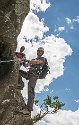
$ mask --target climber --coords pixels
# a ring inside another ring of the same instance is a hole
[[[18,83],[21,84],[23,83],[22,78],[23,77],[27,80],[28,79],[29,80],[28,85],[28,100],[27,105],[24,105],[26,106],[22,108],[24,109],[17,111],[20,113],[29,115],[29,113],[30,115],[32,110],[33,112],[33,106],[35,93],[34,92],[35,87],[37,80],[39,77],[39,75],[43,66],[45,62],[45,58],[41,56],[44,54],[44,48],[43,47],[39,47],[37,51],[37,58],[35,59],[30,60],[32,61],[28,61],[27,66],[30,66],[30,68],[28,72],[26,72],[22,70],[19,71],[19,76]]]
[[[16,57],[19,59],[24,59],[20,61],[20,67],[22,64],[25,68],[26,67],[25,64],[25,62],[26,58],[24,53],[22,52],[26,49],[25,48],[23,45],[20,49],[20,52],[15,52]]]

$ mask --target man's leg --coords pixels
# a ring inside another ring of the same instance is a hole
[[[24,82],[22,81],[22,77],[28,80],[28,72],[22,71],[24,70],[19,70],[18,81],[17,89],[23,89],[24,85]]]
[[[19,72],[20,76],[21,76],[26,79],[28,79],[28,72],[22,71],[24,70],[19,70]]]
[[[38,77],[32,74],[31,73],[29,77],[28,88],[28,97],[27,108],[30,112],[31,111],[33,110],[33,106],[35,94],[35,91],[34,91],[37,80]]]
[[[29,76],[28,89],[28,100],[27,104],[24,108],[24,109],[19,111],[19,112],[25,114],[29,114],[27,115],[31,114],[31,111],[33,111],[33,105],[34,101],[35,93],[34,91],[35,87],[38,77],[33,75],[34,74],[30,74]]]

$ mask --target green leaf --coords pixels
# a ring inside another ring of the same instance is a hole
[[[56,100],[60,97],[57,96],[53,96],[53,99]]]
[[[34,104],[37,105],[39,101],[40,100],[34,100]]]

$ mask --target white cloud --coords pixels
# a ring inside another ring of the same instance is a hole
[[[32,12],[30,12],[27,16],[23,24],[23,25],[20,35],[18,37],[18,43],[17,50],[19,50],[20,46],[24,45],[26,49],[24,53],[26,54],[26,58],[29,59],[36,58],[36,52],[38,47],[40,46],[44,47],[45,51],[44,55],[48,60],[48,62],[50,66],[50,71],[51,73],[47,75],[46,79],[38,80],[36,85],[35,92],[39,93],[39,92],[43,91],[45,86],[49,86],[49,85],[53,80],[54,79],[55,79],[59,77],[64,74],[64,63],[66,59],[66,56],[70,56],[72,53],[72,49],[70,47],[63,38],[59,38],[55,37],[52,33],[50,36],[44,36],[44,33],[50,30],[49,29],[49,28],[45,26],[44,21],[42,18],[41,22],[38,17]],[[27,97],[27,83],[28,81],[24,79],[23,80],[25,84],[24,90],[22,92],[24,97]],[[27,39],[27,42],[25,42],[23,38],[25,35]],[[36,37],[38,37],[39,38],[37,42],[35,38]],[[30,39],[32,39],[32,43],[31,45]],[[64,30],[64,26],[63,28],[60,29]],[[24,71],[23,67],[22,68]],[[33,43],[33,47],[32,45]]]
[[[38,80],[37,82],[35,91],[38,93],[42,91],[43,91],[43,90],[45,86],[49,86],[49,85],[53,80],[54,79],[58,78],[59,77],[64,74],[64,63],[66,59],[66,56],[68,56],[72,54],[72,50],[68,44],[67,44],[65,40],[61,38],[57,38],[53,35],[46,37],[45,38],[40,41],[42,42],[37,41],[39,42],[33,42],[33,46],[32,47],[31,43],[26,42],[26,44],[24,41],[25,48],[26,48],[25,52],[27,59],[37,58],[36,57],[36,52],[38,47],[40,46],[44,47],[45,51],[44,55],[48,60],[48,61],[50,67],[50,71],[51,73],[47,75],[46,79]],[[20,40],[19,44],[21,43],[23,44],[22,40],[21,42]],[[25,82],[27,86],[27,81],[25,81]],[[26,95],[26,91],[25,89],[25,93]],[[24,89],[27,88],[26,86]]]
[[[39,93],[40,92],[44,90],[47,91],[49,91],[49,89],[44,89],[45,86],[49,86],[50,83],[55,79],[59,77],[64,74],[64,63],[66,60],[66,56],[70,56],[72,54],[72,50],[70,47],[63,38],[58,38],[56,37],[52,34],[43,38],[45,32],[49,31],[49,28],[44,25],[44,20],[39,21],[39,19],[34,13],[30,12],[27,16],[23,24],[23,27],[20,34],[18,38],[18,43],[17,50],[19,50],[20,46],[24,45],[26,49],[25,50],[26,58],[29,59],[36,58],[36,51],[39,46],[43,46],[45,50],[45,54],[44,55],[48,60],[50,67],[50,71],[51,73],[47,75],[46,79],[40,80],[38,80],[35,90],[35,92]],[[78,125],[79,123],[79,110],[73,112],[69,110],[70,111],[64,111],[60,110],[59,112],[55,114],[51,114],[47,115],[40,121],[35,124],[36,125]],[[41,11],[45,11],[49,6],[50,8],[50,3],[45,0],[41,0],[35,1],[37,0],[31,0],[31,10]],[[25,86],[22,92],[23,96],[27,98],[27,96],[28,80],[23,79]],[[33,116],[40,112],[40,107],[34,105],[34,109],[32,113],[32,117]],[[25,42],[23,38],[25,35],[26,37],[28,42]],[[67,19],[69,25],[71,23],[71,22],[72,21]],[[33,47],[31,43],[30,44],[30,39],[32,39],[33,45]],[[28,70],[22,67],[20,68],[26,71]],[[35,38],[36,37],[38,37],[39,38],[37,42]],[[59,28],[62,30],[64,30],[65,26],[64,28]],[[55,90],[53,90],[49,93],[51,93]],[[77,100],[73,100],[77,102],[79,101]],[[42,2],[42,6],[41,4]]]
[[[33,125],[79,125],[79,108],[77,111],[73,112],[70,110],[66,111],[66,110],[61,111],[63,110],[59,110],[57,113],[53,114],[47,114],[43,119]],[[40,108],[36,106],[36,109],[34,105],[35,110],[34,108],[34,110],[32,113],[32,117],[36,114],[34,112],[39,113],[40,109]]]
[[[70,27],[71,30],[75,29],[74,28],[74,26],[72,24],[74,21],[70,19],[68,17],[66,18],[65,19],[67,23]]]
[[[67,24],[71,24],[72,23],[71,18],[70,20],[68,17],[64,19],[66,20]]]
[[[70,29],[72,29],[73,31],[74,27],[73,24],[72,26],[71,24]]]
[[[55,24],[55,27],[54,32],[57,32],[57,29]]]
[[[79,16],[77,16],[76,19],[73,19],[73,22],[78,22],[79,24]]]
[[[66,60],[66,56],[70,56],[72,54],[72,50],[70,47],[63,38],[58,38],[56,37],[52,34],[43,38],[45,32],[49,31],[49,28],[44,25],[44,20],[39,21],[39,18],[32,12],[30,12],[27,16],[23,24],[23,27],[20,34],[18,38],[18,43],[17,50],[19,51],[20,46],[24,45],[26,49],[25,50],[26,58],[29,59],[36,58],[36,51],[39,46],[43,46],[45,50],[45,54],[44,55],[48,60],[50,67],[50,71],[51,73],[47,75],[46,79],[40,80],[39,79],[36,85],[35,92],[40,93],[38,92],[45,91],[49,91],[49,89],[44,89],[45,86],[49,86],[49,84],[54,80],[52,79],[56,79],[59,77],[64,74],[64,63]],[[33,125],[79,125],[79,110],[73,112],[69,110],[70,111],[65,111],[60,110],[59,112],[55,114],[51,114],[47,115],[40,121]],[[49,6],[50,8],[50,3],[45,0],[41,0],[35,1],[37,0],[31,0],[31,10],[41,11],[45,11]],[[25,86],[22,92],[23,96],[27,98],[27,96],[28,80],[23,79]],[[32,117],[33,116],[40,112],[40,107],[34,105],[34,109],[32,113]],[[68,24],[71,24],[71,20],[68,18],[66,19]],[[58,29],[61,31],[66,29],[64,28],[66,27],[62,27]],[[25,42],[23,38],[25,35],[26,37],[28,42]],[[32,39],[33,45],[33,47],[31,43],[30,44],[30,39]],[[20,68],[26,71],[28,70],[22,67]],[[35,38],[36,37],[38,37],[39,38],[37,42]],[[79,100],[75,100],[73,101],[78,102]],[[68,91],[70,91],[70,89],[65,89]],[[49,93],[51,93],[55,90],[53,90]],[[75,21],[77,21],[76,20],[72,20]],[[77,19],[78,22],[78,17]]]
[[[35,13],[30,12],[29,13],[25,19],[25,20],[22,27],[21,32],[18,39],[20,39],[24,37],[24,36],[28,39],[26,40],[32,39],[38,36],[40,40],[41,39],[42,39],[44,33],[50,30],[49,29],[49,28],[45,26],[44,25],[44,20],[39,21],[39,17],[38,19],[37,15],[33,14]]]
[[[46,92],[50,90],[47,88],[46,89],[42,90]]]
[[[58,31],[62,31],[65,30],[65,27],[60,27],[59,26]]]
[[[55,35],[57,38],[60,34],[61,33]]]
[[[69,91],[71,90],[67,88],[64,90]]]
[[[64,89],[68,92],[70,92],[71,89],[68,88]]]
[[[36,106],[34,103],[33,107],[33,111],[31,113],[31,117],[32,117],[38,114],[39,112],[40,114],[40,106]]]
[[[79,100],[73,100],[78,103],[79,103]]]
[[[44,11],[45,12],[47,8],[49,8],[51,5],[49,1],[45,0],[36,0],[38,1],[34,0],[31,0],[30,3],[31,12],[33,10],[39,12],[40,11]]]
[[[55,91],[53,90],[49,93],[53,93]]]

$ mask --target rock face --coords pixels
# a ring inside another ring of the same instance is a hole
[[[6,60],[15,59],[15,56],[14,51],[16,50],[17,44],[17,37],[20,32],[23,22],[25,18],[29,11],[30,7],[30,0],[0,0],[0,60]],[[18,110],[22,108],[25,104],[20,91],[16,89],[16,86],[18,82],[18,76],[19,64],[16,62],[11,62],[1,63],[0,61],[0,125],[31,125],[31,123],[26,123],[27,119],[26,121],[25,117],[20,114],[14,114],[15,110]]]

